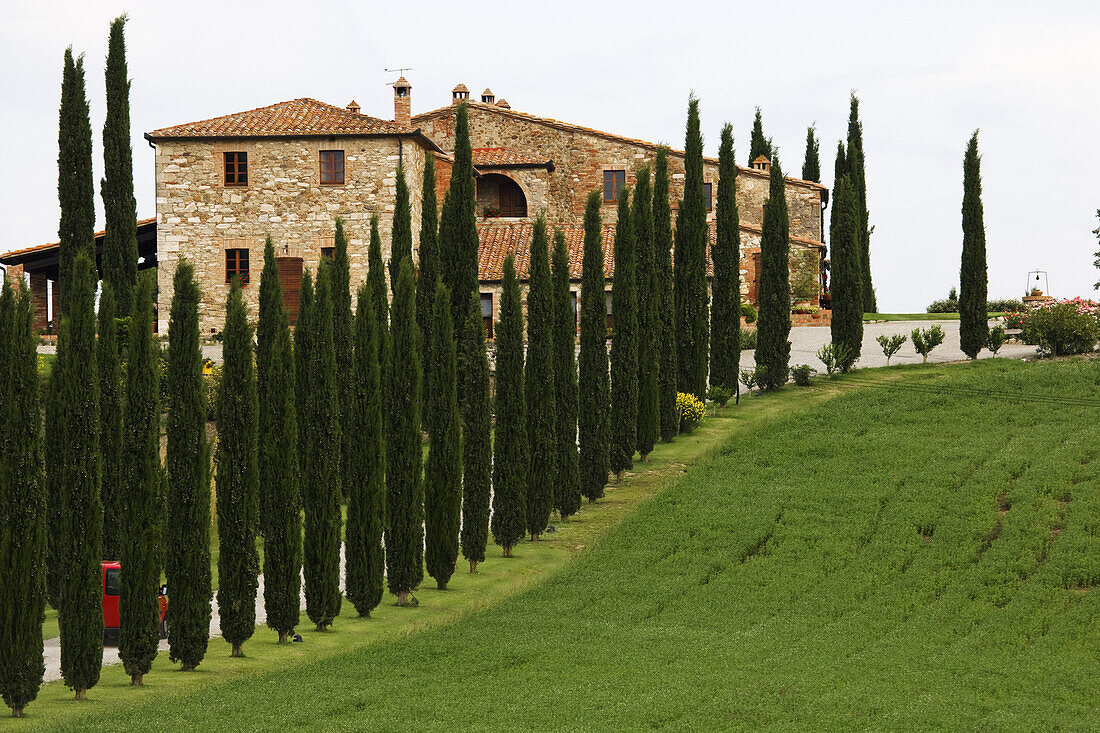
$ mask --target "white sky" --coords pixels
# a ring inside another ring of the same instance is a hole
[[[1100,272],[1092,267],[1099,198],[1097,120],[1100,109],[1100,2],[853,2],[599,3],[566,1],[526,4],[297,2],[132,2],[5,0],[0,10],[0,134],[5,142],[0,187],[0,252],[57,239],[57,115],[63,48],[85,53],[95,152],[96,189],[102,173],[103,70],[110,19],[126,10],[138,218],[154,216],[153,153],[141,136],[145,131],[305,96],[342,106],[355,97],[367,114],[392,118],[392,93],[385,67],[411,66],[413,114],[448,104],[452,87],[461,80],[476,94],[488,85],[516,109],[681,147],[688,91],[700,96],[706,152],[715,156],[721,124],[732,121],[739,163],[745,164],[754,105],[763,107],[765,130],[780,147],[785,170],[800,173],[806,125],[816,122],[822,142],[822,173],[830,186],[836,140],[846,133],[849,89],[858,90],[863,117],[872,235],[872,268],[881,311],[918,312],[958,281],[962,158],[970,132],[981,127],[990,297],[1020,297],[1029,269],[1048,269],[1052,294],[1090,296]]]

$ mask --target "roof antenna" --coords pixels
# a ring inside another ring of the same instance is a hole
[[[383,70],[387,73],[398,72],[399,76],[403,76],[403,72],[408,71],[415,70],[414,67],[399,67],[395,68],[387,68]],[[385,85],[389,86],[393,86],[394,82],[390,82]]]

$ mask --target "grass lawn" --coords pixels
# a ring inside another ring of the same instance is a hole
[[[72,729],[183,728],[251,728],[486,729],[796,728],[800,729],[1041,728],[1100,726],[1096,694],[1100,681],[1100,528],[1100,429],[1093,404],[1021,402],[976,391],[1100,399],[1100,364],[1083,361],[1037,363],[985,360],[961,365],[893,367],[750,400],[709,423],[698,435],[656,451],[651,472],[631,479],[543,544],[523,546],[512,562],[493,556],[479,577],[457,573],[452,591],[421,590],[419,609],[380,608],[376,620],[341,620],[330,634],[307,634],[307,643],[278,650],[262,629],[243,660],[231,660],[219,641],[197,673],[183,675],[160,659],[145,690],[129,690],[119,671],[107,672],[86,706],[73,703],[60,685],[47,686],[23,723]]]
[[[863,317],[863,321],[914,321],[959,320],[959,313],[925,313],[895,314],[865,313]],[[989,318],[1003,317],[1006,314],[1002,312],[991,312],[987,314]]]

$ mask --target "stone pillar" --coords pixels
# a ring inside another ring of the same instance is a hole
[[[24,269],[22,265],[13,265],[6,267],[6,277],[10,286],[16,289],[24,282]]]
[[[30,280],[30,291],[33,309],[33,328],[44,332],[47,328],[48,318],[47,306],[48,302],[47,279],[44,273],[32,273]]]

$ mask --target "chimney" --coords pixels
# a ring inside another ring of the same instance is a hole
[[[511,109],[511,105],[507,101],[507,100],[502,98],[494,104],[497,106],[506,109]]]
[[[495,97],[490,89],[486,88],[483,92],[481,98],[481,102],[485,104],[493,104],[495,100]]]
[[[460,83],[452,90],[452,104],[459,104],[460,102],[467,101],[469,97],[469,90],[464,84]]]
[[[359,114],[361,108],[354,99],[346,106],[346,109],[354,114]]]
[[[767,172],[770,168],[770,160],[765,156],[760,154],[752,163],[752,169]]]
[[[394,122],[401,125],[411,125],[411,84],[402,76],[393,84],[394,90]]]

